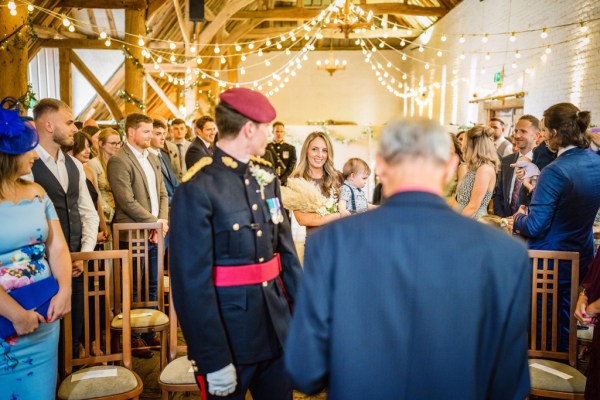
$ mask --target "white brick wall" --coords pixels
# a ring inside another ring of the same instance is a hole
[[[427,71],[422,63],[406,60],[413,85],[423,76],[425,85],[442,81],[442,68],[446,65],[448,86],[443,100],[439,89],[434,90],[432,115],[447,124],[452,123],[464,124],[477,121],[477,106],[467,104],[475,92],[479,98],[497,93],[493,75],[505,65],[505,80],[503,90],[507,93],[526,91],[525,112],[541,117],[544,109],[557,102],[571,102],[583,109],[591,111],[593,121],[600,126],[600,21],[588,24],[589,44],[584,45],[581,39],[562,44],[552,46],[546,62],[539,60],[544,50],[523,50],[547,44],[562,42],[582,36],[579,26],[548,30],[548,36],[544,41],[538,32],[518,34],[515,42],[510,42],[508,36],[490,36],[487,44],[483,44],[480,37],[467,37],[465,44],[460,44],[457,35],[462,33],[509,32],[548,27],[600,17],[600,3],[596,0],[512,0],[465,0],[432,27],[431,41],[425,45],[452,51],[451,55],[446,53],[439,59],[433,50],[427,50],[423,53],[407,49],[415,46],[406,45],[407,54],[437,64]],[[459,78],[456,93],[450,84],[454,78]],[[514,54],[518,48],[523,56],[519,59],[514,58]],[[458,63],[457,59],[464,50],[466,58]],[[443,32],[449,38],[444,44],[440,38]],[[491,60],[485,61],[485,54],[488,50],[491,54]],[[533,67],[530,75],[525,72],[527,67]],[[458,69],[458,75],[451,74],[454,68]],[[469,52],[485,52],[470,56]],[[517,69],[512,68],[513,61],[517,62]],[[415,100],[408,100],[408,111],[411,104]],[[443,106],[445,112],[439,113]]]

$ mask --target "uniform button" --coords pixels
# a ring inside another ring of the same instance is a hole
[[[196,364],[195,360],[190,360],[191,365],[193,366],[197,365]]]
[[[245,181],[245,185],[249,185],[250,183],[249,179],[245,179],[244,183]]]
[[[238,231],[240,228],[239,224],[237,223],[235,223],[232,228],[234,231]]]
[[[266,281],[262,283],[263,288],[264,287],[267,287],[268,286],[268,282]]]
[[[198,372],[198,367],[194,366],[193,369],[194,372]]]
[[[257,237],[262,237],[262,231],[260,230],[258,230],[256,234],[257,234]]]
[[[260,257],[262,258],[259,258],[259,262],[261,263],[264,262],[264,258]]]
[[[256,211],[258,208],[257,204],[253,204],[252,206],[252,210]]]

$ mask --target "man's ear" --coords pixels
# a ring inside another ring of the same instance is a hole
[[[251,139],[254,135],[255,130],[255,126],[253,122],[249,120],[242,126],[240,133],[243,134],[246,138]]]

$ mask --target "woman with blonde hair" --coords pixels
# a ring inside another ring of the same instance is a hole
[[[121,137],[117,131],[111,128],[106,128],[99,131],[98,136],[98,143],[99,147],[98,156],[90,160],[87,164],[94,174],[103,202],[103,210],[106,222],[111,223],[115,210],[115,204],[113,195],[107,177],[107,171],[106,167],[109,159],[120,150],[122,144]]]
[[[288,181],[288,187],[293,187],[294,183],[294,178],[297,178],[314,183],[318,188],[321,195],[331,201],[333,205],[337,204],[337,200],[339,195],[339,189],[342,183],[341,174],[334,168],[334,150],[329,136],[323,132],[316,131],[309,134],[302,147],[298,165],[291,176],[293,182]],[[307,233],[311,228],[323,225],[340,217],[339,213],[331,207],[326,210],[328,212],[307,211],[307,208],[291,207],[295,217],[299,224],[307,227]]]
[[[477,125],[466,132],[463,147],[464,158],[467,165],[467,171],[462,179],[458,184],[457,191],[457,205],[456,210],[463,215],[476,219],[487,214],[487,208],[492,196],[496,181],[496,175],[499,166],[499,162],[497,152],[493,142],[494,132],[492,128],[481,125]]]

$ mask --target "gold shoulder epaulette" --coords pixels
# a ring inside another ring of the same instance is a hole
[[[186,182],[190,180],[194,175],[205,167],[211,164],[213,160],[212,159],[211,157],[203,157],[198,161],[189,169],[187,171],[183,176],[182,178],[182,182]]]
[[[272,163],[260,157],[256,156],[253,156],[249,159],[255,163],[259,164],[272,168]]]
[[[235,169],[238,167],[238,163],[230,157],[228,156],[223,156],[221,159],[224,165],[230,168]]]

